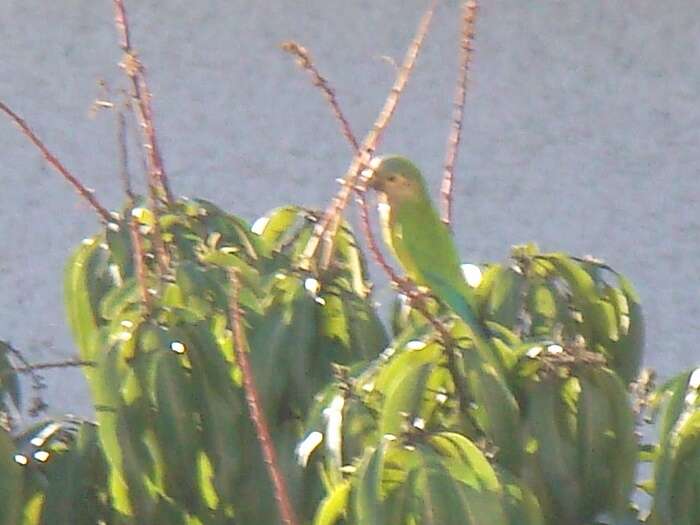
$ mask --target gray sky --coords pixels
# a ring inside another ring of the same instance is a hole
[[[696,340],[700,332],[699,267],[700,182],[697,175],[700,113],[700,13],[693,2],[644,0],[604,2],[493,0],[481,4],[458,170],[455,233],[465,260],[480,262],[505,259],[512,244],[535,240],[544,249],[599,256],[630,277],[641,294],[648,319],[647,362],[666,374],[699,363]],[[393,70],[381,56],[401,58],[426,3],[420,0],[339,2],[335,0],[238,2],[211,0],[206,2],[129,0],[134,42],[146,64],[154,96],[156,121],[167,168],[176,194],[207,198],[251,221],[272,207],[288,203],[323,206],[335,190],[334,179],[344,173],[351,154],[319,94],[279,49],[280,42],[294,38],[310,49],[320,69],[331,81],[358,136],[366,132],[393,81]],[[115,128],[111,114],[87,117],[99,77],[119,86],[118,51],[109,0],[4,0],[0,8],[0,98],[26,117],[49,146],[110,207],[118,207],[122,198],[117,180]],[[0,334],[37,361],[60,358],[74,354],[62,303],[62,273],[66,258],[81,239],[96,232],[97,220],[9,122],[0,118],[0,229],[4,247],[0,252]],[[421,58],[381,150],[404,153],[421,165],[436,191],[439,182],[457,62],[458,1],[446,1],[439,8]],[[55,411],[89,412],[80,372],[48,372],[49,398]]]

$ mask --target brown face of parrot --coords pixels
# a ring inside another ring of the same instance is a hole
[[[368,170],[370,174],[367,184],[368,188],[371,188],[378,192],[386,194],[389,199],[400,200],[415,197],[417,193],[422,191],[420,185],[414,180],[390,166],[379,158],[373,160]]]

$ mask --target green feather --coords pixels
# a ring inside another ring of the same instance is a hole
[[[473,293],[462,273],[460,259],[449,230],[441,220],[431,201],[424,179],[417,167],[405,158],[397,156],[375,158],[372,164],[373,174],[368,184],[382,195],[380,206],[386,207],[380,214],[384,238],[408,276],[419,285],[426,286],[470,327],[476,337],[486,341],[485,332],[475,313],[475,303]]]

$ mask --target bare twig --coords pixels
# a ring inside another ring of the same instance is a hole
[[[424,14],[420,22],[415,36],[409,47],[391,90],[379,115],[372,128],[366,136],[345,175],[343,184],[324,215],[323,219],[318,223],[302,254],[300,264],[301,268],[308,268],[321,242],[323,242],[323,250],[320,260],[320,268],[327,268],[332,255],[333,243],[336,232],[341,220],[341,216],[358,181],[360,172],[368,163],[381,138],[383,132],[392,117],[401,94],[409,78],[424,39],[427,33],[435,8],[436,0],[432,0],[431,4]]]
[[[77,192],[98,214],[103,222],[107,223],[113,220],[109,211],[100,204],[95,196],[93,191],[85,187],[79,180],[79,179],[69,172],[58,159],[54,156],[37,136],[23,119],[4,103],[0,102],[0,110],[8,115],[20,129],[25,136],[38,148],[48,163],[72,185]]]
[[[171,204],[173,200],[157,141],[151,102],[151,95],[147,85],[144,68],[137,55],[132,48],[131,44],[129,27],[123,0],[114,0],[115,16],[115,23],[120,39],[120,46],[125,54],[120,64],[131,81],[133,97],[136,103],[137,115],[143,132],[144,142],[144,147],[147,152],[147,156],[149,172],[149,187],[153,198],[164,199],[167,204]]]
[[[115,24],[120,37],[120,46],[125,54],[120,64],[131,81],[132,85],[132,97],[135,102],[136,110],[136,115],[143,133],[148,169],[148,182],[150,205],[155,218],[153,226],[153,242],[156,259],[161,274],[167,273],[170,265],[170,257],[162,237],[159,220],[159,202],[163,200],[169,205],[174,202],[168,183],[157,141],[151,103],[151,95],[146,82],[145,69],[131,46],[129,27],[123,0],[114,0],[115,14]]]
[[[349,123],[340,108],[334,91],[330,86],[327,80],[322,76],[313,63],[308,50],[292,40],[282,44],[282,49],[297,57],[297,64],[309,73],[313,83],[317,87],[321,90],[330,105],[335,117],[340,123],[343,134],[353,147],[356,153],[359,153],[359,144],[352,131]]]
[[[127,95],[122,106],[110,101],[111,94],[107,84],[103,80],[99,86],[105,91],[106,97],[95,102],[93,109],[107,108],[115,111],[116,116],[119,168],[119,176],[122,181],[130,210],[133,211],[135,204],[135,195],[132,190],[128,164],[128,152],[125,115],[123,110],[132,108]],[[149,313],[152,304],[151,295],[148,291],[147,274],[143,244],[143,238],[136,218],[131,214],[125,218],[126,227],[128,227],[133,250],[132,257],[137,281],[144,309]],[[157,261],[164,260],[160,256]]]
[[[119,147],[120,175],[129,204],[130,215],[124,218],[128,224],[133,250],[132,259],[143,306],[146,312],[151,312],[152,297],[149,291],[147,279],[148,274],[146,264],[142,236],[137,219],[133,214],[135,203],[135,197],[131,185],[128,162],[128,150],[126,136],[126,122],[123,110],[121,108],[117,110],[117,135]],[[158,263],[163,260],[162,256],[157,258]],[[127,108],[131,107],[127,99]]]
[[[229,301],[229,322],[233,333],[235,357],[242,373],[245,395],[251,420],[255,428],[257,437],[267,469],[273,485],[275,498],[281,520],[284,525],[298,525],[284,479],[280,469],[277,457],[264,414],[250,363],[247,354],[247,343],[243,327],[242,311],[239,304],[240,283],[235,269],[230,269],[229,274],[231,289]]]
[[[454,171],[460,142],[470,59],[472,52],[471,42],[474,36],[474,29],[477,7],[477,0],[467,0],[463,7],[460,47],[460,74],[456,85],[453,106],[453,113],[444,166],[443,177],[441,186],[442,208],[442,221],[449,226],[452,216],[452,201],[454,177]]]
[[[123,185],[125,193],[130,201],[134,201],[134,196],[131,185],[128,163],[128,154],[126,128],[126,122],[124,112],[127,109],[131,109],[131,106],[128,94],[124,91],[124,100],[120,103],[113,101],[113,94],[108,84],[105,80],[100,79],[98,82],[99,94],[90,109],[90,115],[95,116],[98,111],[105,109],[114,111],[116,116],[116,122],[118,153],[118,164],[119,168],[118,173]]]
[[[34,371],[39,370],[43,370],[59,368],[90,367],[98,366],[96,361],[90,361],[74,359],[70,359],[64,361],[28,364],[19,367],[15,367],[14,370],[19,373],[30,374]]]
[[[124,191],[128,199],[133,202],[135,198],[131,184],[129,168],[128,150],[126,132],[126,122],[123,109],[119,108],[116,113],[117,117],[117,138],[119,149],[118,148],[119,173],[124,187]]]
[[[10,353],[24,366],[20,367],[13,367],[13,370],[24,369],[31,379],[32,387],[34,394],[31,405],[29,409],[29,413],[33,418],[48,407],[41,395],[41,390],[46,388],[43,376],[37,373],[35,368],[29,363],[21,352],[10,344],[0,340],[0,349]]]
[[[125,102],[124,106],[128,111],[128,116],[130,116],[129,122],[126,122],[127,126],[130,124],[137,136],[141,133],[141,128],[139,119],[134,108],[133,97],[127,92],[125,92]],[[144,148],[140,148],[140,163],[144,173],[148,173],[149,170],[148,165],[148,155]]]
[[[286,51],[298,57],[298,64],[310,74],[313,84],[321,90],[328,102],[334,115],[340,126],[343,134],[352,148],[355,155],[360,155],[360,146],[358,141],[351,129],[349,123],[336,99],[334,91],[327,80],[320,73],[312,61],[310,55],[306,49],[295,42],[285,42],[281,47]],[[369,213],[365,192],[356,187],[357,202],[360,207],[361,224],[371,250],[375,253],[375,258],[389,276],[393,283],[397,283],[399,278],[391,267],[386,261],[379,249],[370,226]]]

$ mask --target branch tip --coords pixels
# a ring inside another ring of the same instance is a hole
[[[104,223],[109,223],[112,219],[111,215],[108,210],[101,205],[91,189],[88,188],[61,163],[57,157],[53,155],[24,120],[8,106],[0,101],[0,110],[9,116],[20,129],[23,134],[28,138],[41,153],[45,160],[76,190],[80,197],[88,203],[97,213]]]
[[[453,105],[453,111],[445,158],[441,188],[441,220],[449,226],[452,218],[453,195],[454,189],[454,172],[461,136],[469,68],[472,52],[471,44],[473,39],[476,16],[478,6],[476,0],[469,0],[464,3],[461,21],[460,56],[460,73],[456,83]]]

